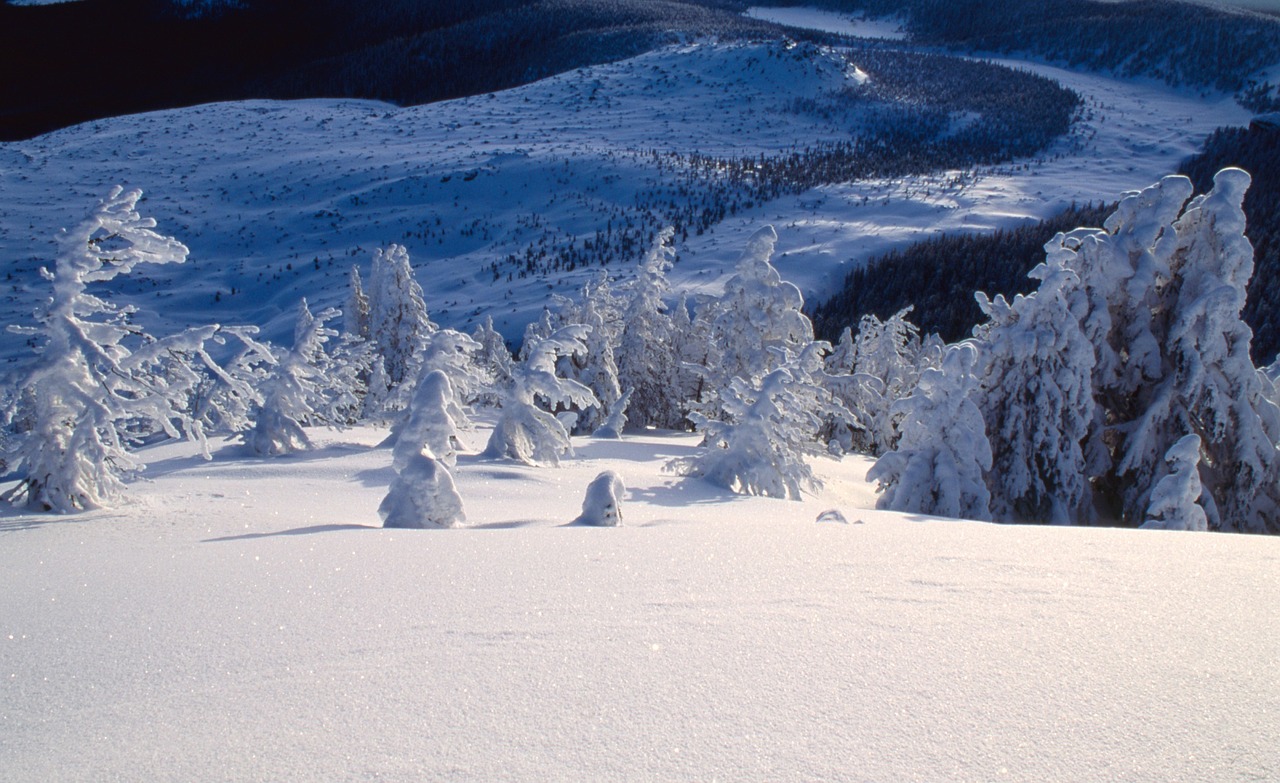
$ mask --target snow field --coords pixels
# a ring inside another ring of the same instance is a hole
[[[9,587],[0,594],[0,780],[112,780],[449,779],[1206,780],[1266,779],[1280,773],[1280,691],[1271,663],[1280,651],[1280,608],[1271,596],[1280,550],[1274,540],[1242,536],[990,525],[920,519],[874,511],[863,458],[814,461],[828,488],[799,503],[742,497],[663,473],[661,464],[696,447],[696,436],[655,434],[616,441],[575,440],[578,456],[551,470],[475,458],[488,436],[484,425],[465,436],[456,476],[472,529],[431,531],[377,529],[376,508],[392,476],[389,450],[372,448],[384,431],[313,432],[319,451],[267,461],[249,458],[241,446],[224,446],[206,463],[185,443],[149,449],[147,475],[118,509],[63,518],[9,513],[0,518],[0,563]],[[605,468],[617,470],[627,483],[621,528],[570,527],[589,481]],[[827,508],[841,508],[851,525],[813,522]]]

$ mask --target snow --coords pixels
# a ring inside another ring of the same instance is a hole
[[[848,138],[849,126],[787,109],[796,98],[826,95],[862,77],[833,58],[771,56],[765,45],[693,43],[567,74],[509,91],[408,109],[370,101],[326,100],[213,104],[91,122],[28,141],[0,144],[0,257],[8,259],[15,278],[0,295],[0,321],[27,322],[37,265],[48,262],[56,229],[73,224],[116,182],[145,190],[144,211],[193,250],[190,263],[128,293],[144,324],[167,318],[257,324],[276,343],[288,334],[297,300],[305,294],[318,308],[343,305],[349,265],[367,267],[373,250],[398,242],[409,249],[434,322],[468,331],[489,314],[508,339],[517,339],[553,292],[575,294],[592,271],[582,268],[524,280],[493,279],[489,265],[549,237],[554,242],[589,240],[612,219],[615,228],[643,193],[675,183],[654,169],[649,151],[733,156],[776,154],[803,139],[809,144]],[[676,291],[717,294],[751,233],[771,222],[779,233],[776,267],[810,299],[830,291],[855,263],[938,232],[986,232],[1053,215],[1072,202],[1111,200],[1171,172],[1219,124],[1246,125],[1251,116],[1224,94],[1184,94],[1162,84],[1126,81],[1013,60],[1007,63],[1048,75],[1086,96],[1086,113],[1072,134],[1038,160],[979,170],[975,178],[944,171],[932,177],[827,186],[740,212],[705,234],[678,243],[679,261],[669,277]],[[0,337],[0,361],[23,353],[22,340]],[[618,260],[609,269],[627,276],[642,250]]]
[[[263,462],[228,444],[208,463],[182,443],[147,450],[148,480],[131,485],[128,505],[68,519],[10,513],[0,517],[0,738],[0,769],[12,780],[193,779],[492,779],[1265,780],[1280,775],[1280,685],[1271,664],[1280,652],[1280,604],[1273,599],[1280,541],[1218,534],[1003,526],[933,521],[874,511],[862,458],[815,462],[828,488],[802,503],[743,497],[661,472],[663,462],[695,448],[696,436],[653,433],[620,441],[578,440],[578,457],[546,470],[475,458],[487,435],[483,427],[465,438],[456,476],[471,529],[426,531],[379,529],[376,509],[393,475],[383,430],[313,431],[317,452]],[[571,527],[589,480],[612,468],[627,482],[625,528]],[[819,513],[832,508],[858,524],[816,524]]]
[[[848,36],[904,41],[907,37],[902,20],[892,17],[871,17],[859,14],[846,14],[814,8],[794,7],[750,7],[745,12],[745,16],[803,29],[816,29]]]

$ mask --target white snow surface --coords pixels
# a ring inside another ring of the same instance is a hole
[[[228,444],[206,463],[185,443],[146,450],[150,468],[119,509],[63,518],[5,512],[0,534],[0,778],[7,780],[896,780],[1260,780],[1280,777],[1279,605],[1274,595],[1280,540],[1217,534],[1000,526],[916,518],[873,510],[862,458],[816,462],[827,489],[801,502],[740,497],[662,472],[664,462],[693,450],[697,436],[652,433],[619,441],[583,439],[561,469],[537,469],[475,457],[488,433],[468,432],[456,474],[471,529],[381,530],[376,510],[392,476],[390,450],[373,448],[386,431],[313,432],[317,452],[263,462]],[[569,526],[592,477],[616,469],[627,484],[625,528]],[[861,524],[816,524],[819,512],[832,509]]]
[[[650,150],[738,157],[791,149],[795,144],[848,139],[849,126],[787,109],[796,98],[822,95],[866,76],[830,57],[782,56],[762,45],[693,43],[567,74],[509,91],[407,109],[369,101],[325,100],[213,104],[95,121],[0,148],[0,256],[13,274],[0,298],[0,320],[29,323],[33,297],[44,295],[36,267],[50,262],[56,230],[77,223],[116,182],[145,190],[144,212],[192,249],[191,261],[126,291],[143,325],[183,326],[204,320],[261,325],[273,341],[287,340],[297,300],[304,295],[317,308],[343,305],[349,265],[367,270],[372,250],[395,242],[408,246],[434,322],[468,330],[490,313],[506,338],[516,340],[554,291],[574,295],[593,270],[584,268],[536,278],[495,281],[487,266],[547,235],[580,243],[634,211],[637,194],[672,180],[654,168]],[[1218,125],[1247,123],[1250,115],[1222,94],[1188,95],[1160,84],[1128,81],[1009,61],[1051,76],[1086,96],[1088,114],[1042,158],[986,170],[957,184],[954,171],[930,177],[833,185],[756,206],[678,244],[679,260],[670,277],[676,289],[717,294],[749,236],[766,223],[780,234],[774,265],[810,299],[831,293],[854,263],[939,232],[990,231],[1055,214],[1071,202],[1111,201],[1170,172]],[[0,361],[28,351],[21,337],[0,335]],[[641,243],[634,259],[615,260],[611,273],[629,275],[647,243]]]

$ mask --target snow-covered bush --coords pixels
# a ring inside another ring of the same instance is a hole
[[[526,358],[513,368],[512,384],[503,400],[501,416],[496,424],[484,453],[487,457],[512,459],[529,464],[557,465],[561,457],[573,454],[568,433],[555,415],[539,406],[539,400],[553,409],[574,407],[585,409],[598,404],[589,388],[578,382],[559,377],[555,371],[557,359],[585,349],[584,340],[589,330],[585,325],[568,325],[543,338],[534,338],[525,347]]]
[[[927,369],[921,375],[915,393],[895,404],[896,412],[901,415],[901,435],[895,450],[883,455],[868,472],[867,479],[878,483],[881,494],[876,508],[911,513],[981,520],[990,520],[990,496],[983,476],[992,467],[992,449],[986,435],[982,414],[971,398],[978,382],[974,372],[979,360],[978,349],[971,341],[949,347],[940,369]]]
[[[620,439],[628,421],[627,413],[632,395],[632,390],[628,389],[615,403],[604,421],[591,435],[596,438],[609,439]]]
[[[41,274],[53,287],[52,296],[35,311],[36,328],[10,328],[41,340],[38,359],[17,375],[2,418],[17,434],[6,442],[3,463],[21,480],[3,496],[10,502],[23,501],[29,509],[67,513],[101,507],[122,489],[122,477],[141,464],[127,449],[130,429],[146,433],[157,429],[176,438],[181,427],[198,436],[190,415],[190,396],[200,375],[185,365],[186,357],[207,357],[202,348],[218,327],[199,327],[157,342],[129,321],[131,311],[112,304],[89,291],[90,284],[107,282],[144,264],[182,263],[189,250],[175,239],[155,233],[156,221],[141,216],[135,209],[142,192],[115,187],[82,223],[57,237],[58,253],[53,269],[41,268]]]
[[[601,473],[588,485],[582,507],[582,513],[574,520],[572,524],[592,526],[620,526],[622,520],[621,501],[625,493],[625,487],[622,479],[617,472],[610,470]]]
[[[1204,531],[1208,529],[1207,519],[1204,509],[1199,503],[1202,493],[1199,471],[1201,443],[1198,435],[1190,434],[1177,441],[1165,456],[1169,472],[1157,483],[1152,492],[1143,528],[1154,529]]]
[[[408,410],[408,417],[396,434],[393,450],[393,468],[401,471],[415,455],[424,453],[451,468],[456,464],[458,425],[450,412],[454,396],[448,376],[442,370],[432,370],[417,385],[414,398]]]
[[[456,489],[451,473],[442,463],[420,452],[411,456],[390,485],[388,493],[379,506],[379,513],[386,528],[448,528],[463,525],[466,519],[462,501]]]

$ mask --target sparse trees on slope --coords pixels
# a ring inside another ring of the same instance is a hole
[[[17,330],[42,337],[39,360],[17,380],[3,418],[20,432],[3,457],[8,469],[22,478],[3,498],[10,501],[23,500],[29,509],[68,513],[102,506],[121,490],[123,474],[141,465],[127,450],[126,425],[144,422],[175,437],[180,434],[174,422],[188,421],[189,385],[168,383],[163,364],[154,360],[163,353],[173,361],[198,350],[217,327],[198,328],[157,343],[144,335],[128,318],[130,312],[89,293],[90,284],[110,281],[142,264],[183,263],[188,249],[175,239],[154,232],[155,221],[141,216],[135,208],[142,191],[115,188],[82,223],[58,237],[58,255],[54,268],[40,271],[53,287],[52,297],[34,312],[38,328]]]
[[[982,520],[990,520],[990,495],[983,476],[992,467],[992,447],[987,438],[981,412],[971,398],[978,382],[974,372],[979,360],[978,349],[972,342],[964,342],[947,348],[941,368],[922,371],[915,393],[894,405],[903,418],[900,425],[901,436],[895,449],[881,457],[868,473],[867,479],[878,483],[881,496],[876,503],[878,508],[910,513]]]

